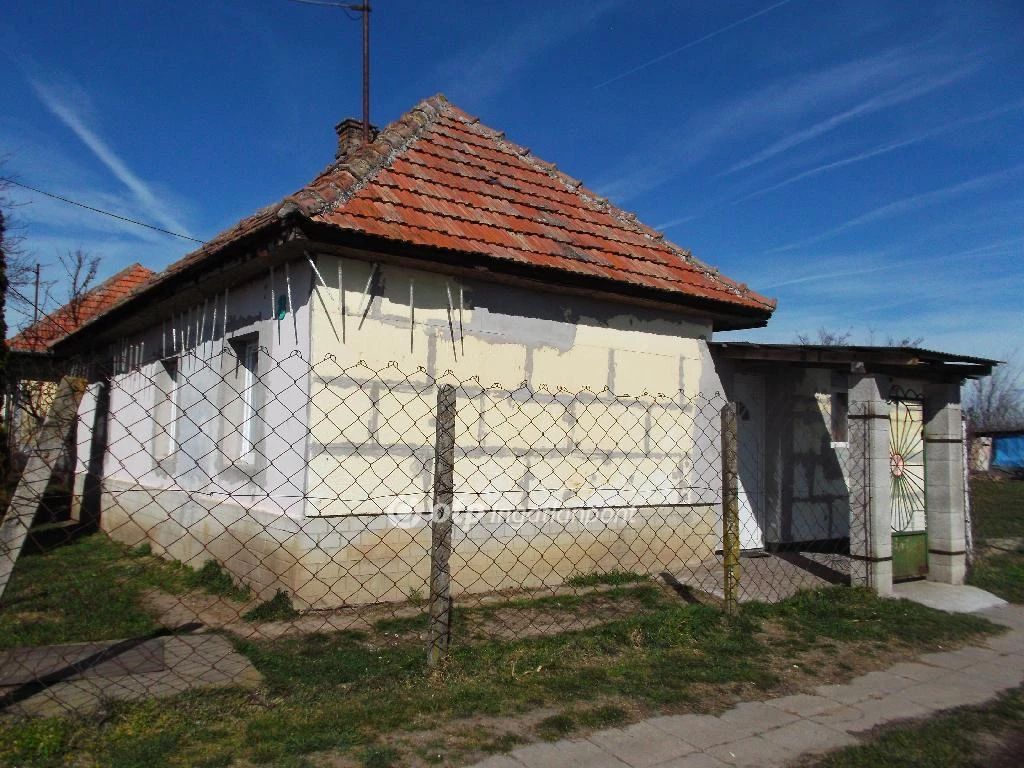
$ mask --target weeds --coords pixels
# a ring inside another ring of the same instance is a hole
[[[279,589],[272,598],[261,603],[249,611],[243,614],[242,618],[247,621],[256,622],[287,621],[298,616],[299,612],[294,608],[288,593]]]

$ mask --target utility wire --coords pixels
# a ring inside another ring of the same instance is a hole
[[[108,211],[91,206],[65,197],[27,185],[7,177],[0,177],[0,182],[11,184],[22,188],[84,209],[159,232],[204,245],[205,241],[186,235],[178,233]]]

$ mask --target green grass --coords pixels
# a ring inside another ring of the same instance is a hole
[[[976,539],[981,540],[997,538],[1024,538],[1024,481],[999,481],[974,478],[971,481],[971,498],[973,525]]]
[[[972,515],[976,542],[976,559],[968,576],[968,583],[991,592],[1011,602],[1024,604],[1024,553],[1020,552],[994,550],[986,546],[986,541],[994,539],[1024,538],[1024,482],[1007,480],[999,481],[973,478],[971,482]]]
[[[647,581],[651,580],[649,575],[614,569],[604,573],[583,574],[572,577],[566,580],[565,585],[573,587],[590,587],[602,585],[619,585]]]
[[[968,583],[990,592],[1012,603],[1024,603],[1024,553],[1014,552],[1005,552],[1001,553],[987,553],[978,557],[968,576]]]
[[[272,598],[259,604],[251,610],[243,614],[242,618],[247,621],[257,622],[284,621],[297,617],[300,613],[294,608],[288,593],[279,589]]]
[[[469,608],[455,606],[452,618],[453,633],[474,634],[474,627],[494,620],[501,621],[504,616],[526,611],[531,612],[555,614],[560,613],[565,614],[566,623],[570,623],[570,617],[584,615],[602,603],[621,603],[627,601],[646,610],[662,608],[672,604],[663,590],[651,583],[632,586],[616,586],[608,590],[507,599]],[[387,617],[374,622],[373,627],[377,632],[401,635],[420,632],[428,628],[429,612],[425,610],[408,616]],[[630,579],[618,583],[630,584]],[[649,577],[641,577],[645,582]]]
[[[207,561],[199,571],[151,556],[145,548],[130,549],[112,541],[103,534],[93,534],[41,554],[25,553],[18,561],[0,607],[0,648],[105,640],[144,635],[160,629],[153,617],[143,607],[142,593],[148,589],[158,589],[174,594],[198,590],[239,600],[247,599],[249,591],[234,584],[228,574],[215,561]]]
[[[265,677],[260,693],[227,689],[187,693],[168,700],[115,705],[100,717],[72,717],[0,725],[0,764],[35,766],[63,765],[66,760],[107,765],[225,765],[232,761],[280,765],[305,765],[310,754],[335,749],[368,765],[404,764],[402,734],[438,729],[462,718],[515,716],[545,707],[558,712],[536,727],[535,737],[628,722],[638,712],[701,710],[718,695],[723,703],[743,694],[761,697],[781,682],[772,668],[780,653],[778,631],[795,647],[821,650],[849,640],[900,643],[909,649],[933,648],[997,630],[974,616],[953,616],[901,601],[882,600],[861,589],[832,588],[802,595],[775,606],[748,605],[731,621],[713,607],[663,602],[654,609],[577,632],[507,641],[477,642],[455,646],[441,669],[428,676],[422,642],[386,640],[354,632],[285,637],[269,642],[234,641]],[[484,730],[474,738],[477,750],[507,746],[513,740]],[[457,761],[459,757],[442,741],[428,753]],[[777,629],[771,641],[757,631],[769,620]]]
[[[1001,696],[993,702],[979,706],[962,708],[917,724],[888,727],[867,744],[844,748],[819,759],[806,761],[802,765],[818,768],[875,768],[882,765],[891,768],[929,768],[933,766],[947,768],[986,768],[993,765],[1004,766],[1019,765],[1020,734],[1024,732],[1024,689],[1016,689]],[[1016,736],[1016,745],[1001,743]]]
[[[566,737],[582,728],[591,729],[598,729],[615,727],[628,723],[631,719],[630,714],[625,708],[615,705],[604,705],[580,710],[576,709],[569,709],[541,720],[535,727],[535,733],[544,740],[556,740]]]

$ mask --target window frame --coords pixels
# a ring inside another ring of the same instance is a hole
[[[218,436],[218,469],[229,482],[259,482],[267,465],[266,459],[259,449],[266,436],[266,426],[262,417],[266,394],[259,368],[265,358],[265,349],[261,347],[259,333],[254,331],[228,338],[222,357],[218,404],[220,414]]]
[[[152,454],[157,466],[168,474],[172,475],[179,447],[179,421],[182,416],[180,398],[182,384],[181,375],[181,355],[173,355],[158,360],[153,382],[156,392],[153,414],[153,423]]]

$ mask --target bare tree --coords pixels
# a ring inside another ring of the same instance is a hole
[[[887,334],[885,346],[892,347],[917,348],[923,344],[924,340],[924,336],[910,337],[895,337]]]
[[[12,186],[4,178],[4,167],[9,157],[0,155],[0,210],[4,215],[4,223],[6,230],[4,236],[4,251],[6,284],[4,288],[4,302],[5,318],[9,316],[11,320],[10,326],[16,330],[28,326],[34,319],[38,309],[35,298],[36,264],[31,254],[25,249],[21,226],[14,214],[19,206],[7,193]],[[40,296],[52,290],[57,281],[51,280],[40,280]]]
[[[44,352],[50,343],[77,329],[86,318],[83,311],[93,289],[100,266],[100,259],[80,249],[61,255],[57,260],[68,278],[60,283],[66,286],[59,297],[56,291],[48,289],[43,298],[44,309],[49,311],[22,331],[20,339],[34,352]],[[19,378],[8,383],[9,395],[13,404],[11,437],[17,448],[26,444],[41,428],[49,411],[56,390],[51,381]],[[62,365],[55,361],[54,366]]]
[[[795,337],[796,343],[804,345],[833,346],[842,346],[848,344],[852,336],[852,329],[848,329],[844,332],[836,331],[822,327],[817,328],[816,336],[804,333],[797,333]]]
[[[850,344],[853,336],[852,328],[842,331],[833,330],[823,326],[818,328],[815,335],[804,333],[796,333],[795,338],[796,343],[804,345],[829,346],[844,346]],[[900,347],[911,348],[918,347],[924,342],[924,337],[895,337],[889,333],[886,337],[884,346],[891,347]],[[870,328],[867,344],[869,346],[875,346],[875,330]]]
[[[1019,362],[1019,355],[1016,351],[1006,363],[1001,364],[995,368],[990,376],[971,381],[964,387],[963,409],[967,419],[969,428],[974,433],[987,430],[1024,428],[1024,373]]]

